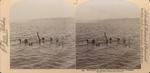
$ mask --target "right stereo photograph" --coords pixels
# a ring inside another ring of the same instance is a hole
[[[141,69],[140,54],[140,9],[135,5],[127,0],[90,0],[77,7],[77,11],[76,16],[77,16],[76,29],[76,49],[77,47],[76,54],[76,68],[79,69]]]

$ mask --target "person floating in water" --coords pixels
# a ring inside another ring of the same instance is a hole
[[[43,36],[42,41],[42,43],[45,43],[45,38]]]
[[[56,45],[59,45],[59,40],[60,39],[56,38]]]
[[[109,41],[110,45],[112,42],[112,38],[110,36]]]
[[[95,44],[96,43],[94,38],[92,41],[92,44]]]
[[[24,42],[26,46],[28,43],[28,39],[25,39]]]
[[[29,42],[29,46],[33,46],[33,45],[32,41],[30,44]]]
[[[86,41],[87,45],[89,42],[88,38]]]

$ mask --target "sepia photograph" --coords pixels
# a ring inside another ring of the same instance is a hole
[[[77,55],[76,62],[76,68],[79,69],[139,69],[141,68],[140,57],[140,9],[135,5],[127,0],[89,0],[89,1],[81,5],[77,8],[77,12],[76,35],[76,57]]]
[[[68,3],[64,0],[20,0],[11,7],[10,18],[10,68],[13,69],[141,69],[140,48],[140,15],[141,17],[140,9],[136,5],[132,3],[128,0],[89,0],[79,5],[77,4],[79,0],[75,0],[77,5],[75,8]]]
[[[11,14],[10,33],[10,68],[13,69],[75,69],[76,63],[76,58],[75,39],[75,21],[73,17],[73,12],[72,7],[69,6],[69,4],[65,3],[64,0],[20,0],[16,4],[15,3],[11,9]]]

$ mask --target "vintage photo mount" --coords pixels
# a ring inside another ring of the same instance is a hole
[[[114,73],[112,72],[117,73],[115,72],[119,73],[123,73],[121,72],[128,73],[149,73],[150,71],[150,48],[149,50],[150,44],[149,46],[150,40],[150,29],[149,31],[150,25],[150,1],[148,0],[130,0],[136,3],[139,8],[141,8],[141,21],[140,19],[141,25],[141,43],[140,41],[141,45],[141,62],[142,66],[141,70],[131,70],[133,69],[129,70],[123,69],[122,70],[120,69],[116,70],[112,69],[113,70],[109,69],[111,70],[105,69],[97,69],[95,70],[91,69],[75,70],[68,70],[70,71],[64,70],[58,70],[60,69],[56,70],[10,70],[9,67],[9,61],[5,61],[8,60],[9,60],[9,51],[10,53],[9,48],[10,48],[9,39],[9,12],[8,12],[11,7],[10,4],[11,6],[11,1],[9,0],[0,0],[0,50],[1,60],[3,61],[0,61],[2,65],[0,65],[2,69],[1,68],[2,73],[16,73],[23,72],[34,73],[32,72],[39,73],[44,73],[42,72],[48,73],[52,71],[54,73],[64,72],[64,73],[68,72],[75,73],[85,73],[87,72],[96,73],[94,72],[99,73],[104,73],[102,72],[110,73]],[[2,4],[3,3],[5,4]]]

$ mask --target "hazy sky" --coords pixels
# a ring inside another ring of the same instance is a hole
[[[63,0],[20,0],[20,2],[16,3],[11,9],[11,21],[13,22],[24,21],[32,19],[46,18],[61,17],[73,17],[75,15],[75,11],[73,7],[71,7],[71,5]],[[139,9],[134,5],[126,0],[90,0],[85,3],[84,3],[77,8],[76,13],[77,18],[82,19],[101,19],[118,18],[132,18],[139,17],[140,13]]]
[[[11,21],[24,21],[32,19],[46,18],[61,17],[70,17],[74,15],[73,7],[71,7],[71,5],[67,3],[63,0],[21,0],[15,4],[11,9]]]
[[[78,6],[77,15],[79,19],[103,19],[118,18],[135,18],[140,16],[140,9],[136,6],[127,0],[90,0],[84,4],[82,4],[79,8]]]

